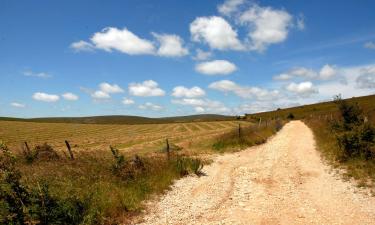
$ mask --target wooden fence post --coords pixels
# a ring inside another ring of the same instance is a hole
[[[169,142],[167,137],[166,141],[166,145],[167,159],[170,160],[170,147]]]
[[[67,147],[70,157],[71,160],[74,160],[74,156],[72,151],[71,148],[70,144],[69,143],[66,139],[65,142],[65,143]]]
[[[261,116],[259,122],[258,127],[262,126],[261,125],[262,120]]]
[[[29,147],[27,142],[25,140],[24,144],[25,142],[26,149],[29,154],[31,151]]]
[[[238,137],[241,138],[241,124],[238,124]]]

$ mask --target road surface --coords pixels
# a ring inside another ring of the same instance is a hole
[[[342,181],[340,176],[331,172],[329,166],[323,164],[319,155],[315,148],[315,142],[311,131],[302,121],[294,121],[285,125],[283,129],[266,143],[237,153],[218,156],[211,165],[204,168],[206,175],[201,177],[191,176],[178,180],[166,194],[156,201],[148,202],[147,212],[142,220],[144,224],[302,224],[375,224],[375,198],[359,192],[353,183]]]

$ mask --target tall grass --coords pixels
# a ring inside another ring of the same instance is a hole
[[[375,120],[369,120],[364,118],[374,118],[365,113],[358,104],[339,99],[336,100],[337,106],[337,115],[331,119],[309,119],[305,120],[309,127],[313,130],[317,143],[319,149],[324,157],[336,167],[343,168],[346,176],[355,178],[360,186],[365,186],[374,187],[375,175]]]
[[[247,126],[237,128],[239,129],[234,129],[216,138],[212,146],[213,150],[220,152],[233,151],[237,151],[248,147],[265,143],[267,139],[281,129],[284,123],[283,121],[279,120],[274,120],[270,121],[266,121],[262,123],[258,124],[250,124]]]
[[[17,224],[5,218],[15,217],[21,225],[27,222],[38,223],[44,218],[49,218],[49,224],[59,224],[66,219],[61,216],[72,214],[75,220],[68,224],[115,224],[129,222],[133,216],[139,213],[142,208],[142,202],[151,195],[161,193],[169,187],[173,181],[189,173],[199,173],[202,166],[197,160],[186,157],[180,157],[173,153],[169,161],[164,154],[155,154],[151,157],[125,157],[116,149],[112,148],[112,152],[108,150],[95,152],[77,153],[74,161],[63,157],[47,160],[37,158],[31,163],[22,159],[22,154],[14,156],[12,169],[16,169],[19,177],[17,186],[25,188],[25,195],[34,197],[37,201],[27,207],[45,216],[28,217],[22,209],[14,213],[9,213],[10,205],[0,201],[0,224]],[[12,186],[6,179],[7,170],[0,168],[1,180],[1,187],[7,187]],[[53,205],[39,204],[41,197]],[[181,158],[185,163],[180,166]],[[4,191],[4,195],[10,197]],[[183,174],[182,169],[187,172]]]

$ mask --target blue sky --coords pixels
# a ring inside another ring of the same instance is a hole
[[[4,0],[0,2],[0,116],[25,117],[107,115],[119,114],[156,117],[204,113],[237,114],[269,110],[327,100],[340,93],[345,97],[375,94],[375,1],[367,1],[249,1],[245,0],[205,1],[194,0],[186,1],[18,1]]]

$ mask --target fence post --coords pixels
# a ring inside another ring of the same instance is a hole
[[[71,160],[74,160],[74,156],[72,151],[71,148],[70,144],[69,143],[66,139],[65,142],[65,143],[67,147],[70,157]]]
[[[170,147],[169,142],[167,137],[166,141],[166,145],[167,159],[170,160]]]
[[[25,140],[24,144],[25,142],[26,149],[28,153],[30,153],[30,149],[27,142]]]
[[[241,138],[241,124],[238,124],[238,137]]]
[[[259,122],[258,127],[262,126],[261,125],[262,120],[261,116]]]

